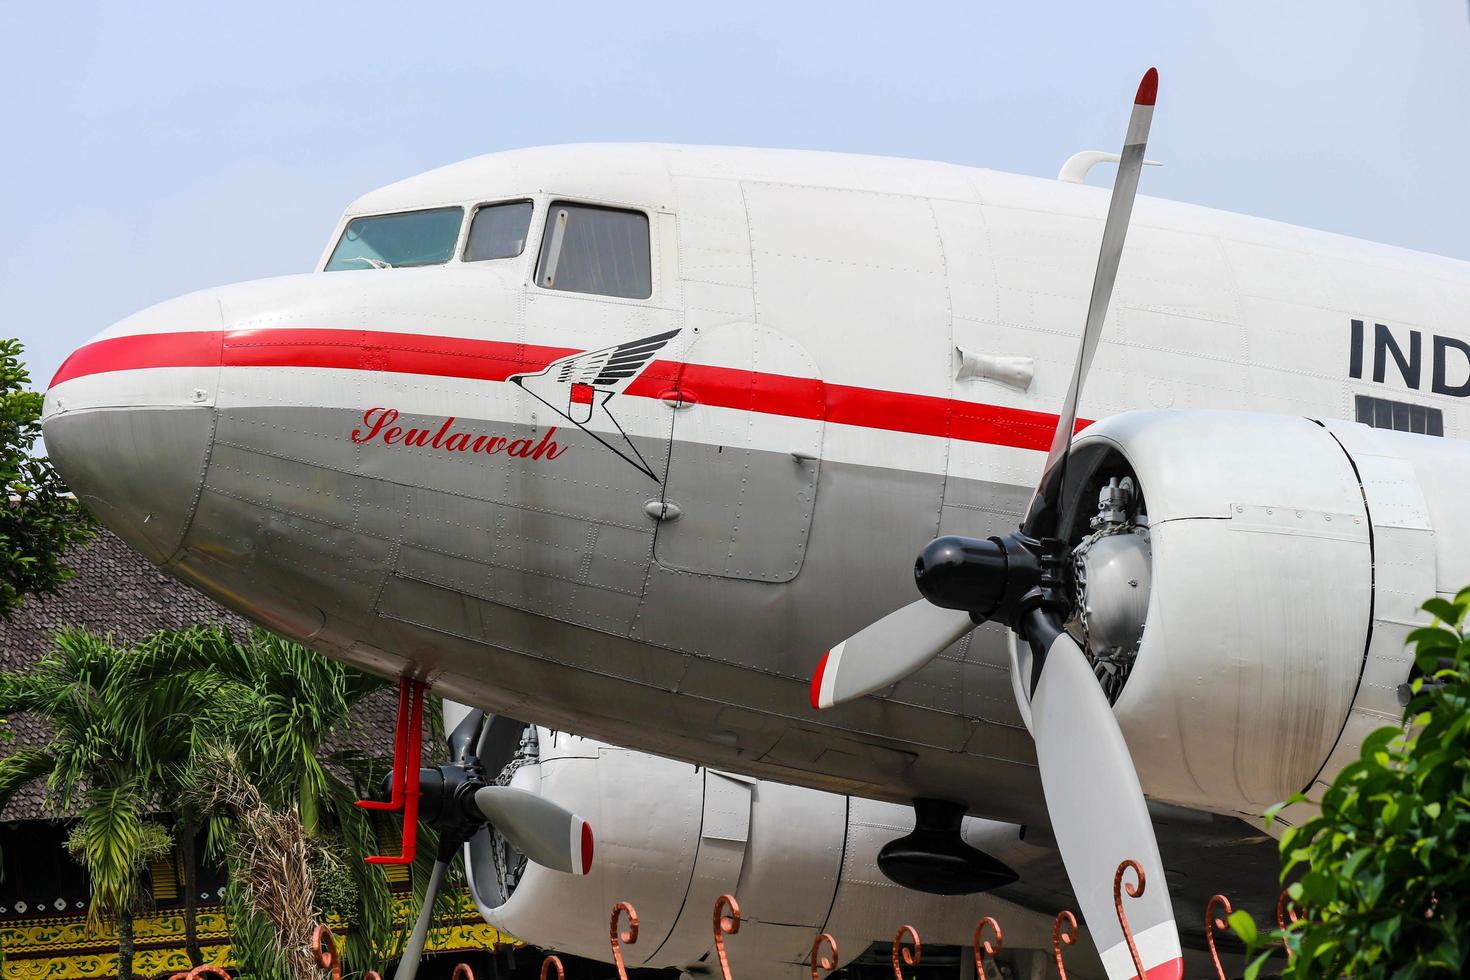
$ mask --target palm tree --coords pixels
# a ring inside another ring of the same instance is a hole
[[[371,789],[385,768],[352,745],[363,734],[355,719],[365,697],[388,686],[386,681],[325,658],[305,647],[258,629],[239,639],[221,626],[157,633],[143,643],[160,661],[189,666],[175,681],[179,703],[203,721],[196,725],[181,717],[172,727],[193,733],[195,764],[181,769],[173,784],[183,791],[170,803],[179,813],[198,812],[213,856],[224,858],[230,869],[226,900],[232,911],[232,941],[242,958],[268,972],[288,972],[297,937],[284,934],[281,926],[301,918],[284,907],[299,908],[301,895],[272,897],[263,867],[284,867],[288,859],[265,846],[258,828],[268,825],[294,840],[297,832],[285,828],[299,824],[320,912],[337,912],[351,925],[343,951],[345,961],[358,967],[379,967],[397,944],[391,892],[381,871],[361,860],[380,849],[370,815],[353,804]],[[340,887],[324,888],[324,878],[338,879]]]
[[[210,815],[217,826],[228,829],[223,852],[231,874],[225,899],[237,961],[249,976],[309,980],[317,975],[307,951],[309,938],[318,915],[318,897],[312,865],[314,845],[295,809],[275,809],[268,805],[243,770],[234,748],[210,745],[191,762],[192,777],[180,803]]]
[[[80,820],[69,844],[90,873],[89,924],[95,926],[110,916],[116,921],[119,946],[118,977],[131,980],[133,915],[142,890],[142,868],[160,846],[160,830],[145,820],[163,746],[142,720],[149,714],[150,682],[172,670],[166,651],[150,652],[114,645],[111,639],[79,629],[66,629],[57,634],[52,650],[25,673],[0,673],[0,716],[29,711],[47,720],[52,734],[42,746],[24,749],[0,761],[0,807],[24,784],[45,778],[47,798],[56,809],[76,809]]]
[[[27,782],[44,778],[51,803],[62,810],[78,807],[79,824],[68,846],[87,867],[92,881],[91,920],[117,919],[120,979],[131,980],[133,912],[141,890],[141,869],[168,841],[162,827],[145,819],[150,810],[171,811],[183,860],[186,946],[195,966],[204,960],[198,942],[196,837],[204,834],[207,854],[224,859],[230,871],[226,895],[234,949],[250,973],[264,977],[303,975],[297,934],[318,915],[336,912],[350,924],[343,959],[359,968],[381,966],[401,941],[385,876],[362,859],[380,849],[371,817],[353,803],[372,789],[384,768],[350,743],[361,738],[354,718],[363,700],[387,682],[321,657],[308,649],[260,630],[238,639],[222,626],[161,632],[130,648],[79,628],[59,632],[53,651],[24,673],[0,674],[0,716],[29,710],[49,721],[50,741],[0,760],[0,807]],[[415,887],[421,894],[434,848],[433,833],[420,825],[420,860],[413,869]],[[439,714],[429,711],[436,733]]]

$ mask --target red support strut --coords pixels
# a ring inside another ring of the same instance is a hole
[[[405,676],[400,678],[398,710],[395,731],[394,762],[389,801],[359,800],[356,805],[367,810],[391,812],[402,809],[403,827],[401,853],[396,856],[373,856],[365,858],[368,863],[404,865],[411,864],[415,859],[420,788],[419,784],[422,747],[422,713],[425,684]]]

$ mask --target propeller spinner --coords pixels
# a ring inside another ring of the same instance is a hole
[[[1173,980],[1183,974],[1180,947],[1155,836],[1134,765],[1108,700],[1082,650],[1063,625],[1073,606],[1070,569],[1073,556],[1059,526],[1068,456],[1076,425],[1078,400],[1098,344],[1116,278],[1141,170],[1157,91],[1157,71],[1150,68],[1138,88],[1113,189],[1079,351],[1040,482],[1020,530],[982,540],[952,535],[936,539],[923,549],[915,564],[915,579],[923,598],[883,618],[829,650],[812,680],[812,704],[823,709],[870,693],[912,674],[983,621],[1003,622],[1023,640],[1029,656],[1012,653],[1012,683],[1035,743],[1040,775],[1054,834],[1071,883],[1110,979],[1127,980],[1138,973],[1113,909],[1112,878],[1119,861],[1130,858],[1140,863],[1151,886],[1129,911],[1147,980]]]

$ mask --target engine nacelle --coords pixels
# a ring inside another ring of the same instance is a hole
[[[1425,618],[1416,606],[1436,591],[1452,593],[1470,580],[1464,487],[1470,476],[1470,444],[1353,424],[1244,413],[1169,411],[1127,413],[1094,423],[1077,438],[1069,462],[1062,521],[1074,540],[1089,533],[1089,520],[1109,510],[1100,488],[1131,479],[1136,496],[1129,531],[1147,542],[1127,549],[1125,568],[1142,553],[1150,563],[1144,624],[1120,690],[1109,690],[1146,792],[1153,797],[1194,807],[1252,815],[1331,776],[1352,758],[1367,731],[1400,718],[1394,689],[1408,678],[1413,660],[1402,644],[1406,633]],[[1125,586],[1084,582],[1082,605],[1105,606],[1111,597],[1126,606]],[[1108,572],[1136,584],[1138,574]]]
[[[484,918],[498,928],[536,946],[609,961],[608,916],[616,901],[630,901],[639,913],[638,943],[623,949],[629,966],[674,967],[697,974],[714,970],[711,912],[719,894],[734,893],[743,909],[739,934],[726,940],[739,977],[802,977],[813,941],[824,930],[836,937],[843,963],[859,955],[875,940],[889,941],[901,923],[915,924],[925,943],[967,945],[980,915],[994,915],[1004,923],[1008,949],[1049,949],[1051,919],[989,895],[935,896],[898,888],[879,871],[875,860],[880,847],[914,828],[911,808],[735,776],[537,727],[512,768],[511,785],[538,792],[585,817],[596,830],[596,850],[591,875],[579,878],[523,862],[494,832],[485,829],[466,846],[466,865],[474,898]],[[1016,826],[966,818],[964,840],[1019,868],[1050,861],[1059,875],[1055,852],[1020,842]]]

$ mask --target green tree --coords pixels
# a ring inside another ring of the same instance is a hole
[[[369,792],[386,769],[355,746],[366,733],[354,720],[362,700],[387,684],[262,630],[239,639],[221,626],[155,633],[137,646],[116,647],[109,638],[72,628],[58,634],[53,651],[27,671],[0,675],[0,716],[28,711],[48,721],[52,734],[44,745],[23,749],[0,761],[0,807],[27,782],[44,779],[52,807],[79,813],[68,848],[88,869],[92,884],[91,921],[112,917],[118,925],[120,978],[131,978],[133,916],[142,891],[142,871],[169,836],[148,814],[170,812],[183,856],[186,943],[191,961],[203,961],[197,938],[195,836],[204,834],[207,854],[225,861],[230,873],[225,896],[234,949],[247,973],[260,978],[306,977],[312,973],[301,951],[313,923],[334,913],[349,925],[343,959],[355,968],[380,967],[402,942],[385,876],[362,859],[380,848],[371,817],[353,803]],[[416,889],[421,895],[434,848],[434,834],[420,824],[420,859],[413,869]],[[437,730],[438,710],[430,710],[431,730]]]
[[[59,476],[46,458],[31,455],[41,431],[42,393],[29,390],[30,376],[20,360],[23,347],[17,339],[0,339],[0,475],[8,505],[0,508],[0,616],[8,619],[27,595],[51,593],[73,573],[61,562],[65,551],[72,544],[90,536],[93,526],[88,515],[67,493]]]
[[[194,758],[191,768],[193,775],[180,804],[211,816],[220,832],[218,838],[229,871],[226,904],[236,962],[249,977],[313,980],[317,972],[307,949],[312,929],[319,916],[318,892],[311,862],[316,849],[295,808],[271,808],[245,773],[234,748],[210,745]]]
[[[214,715],[221,679],[200,668],[197,652],[182,646],[172,647],[146,642],[143,647],[156,664],[167,665],[167,671],[154,671],[137,702],[132,716],[137,727],[130,740],[139,753],[135,763],[150,773],[150,789],[160,811],[171,812],[182,880],[185,951],[192,967],[204,964],[204,955],[198,936],[199,842],[205,824],[197,807],[179,805],[193,786],[197,757],[210,749],[217,725]]]
[[[0,807],[23,785],[44,778],[48,801],[59,810],[77,810],[78,825],[71,839],[72,849],[88,870],[91,883],[90,922],[95,925],[109,917],[116,921],[119,941],[119,978],[131,980],[133,918],[142,890],[142,870],[159,847],[157,827],[146,820],[157,765],[148,718],[156,706],[150,703],[150,683],[176,669],[157,653],[113,645],[111,639],[78,629],[65,629],[56,636],[53,649],[27,671],[0,674],[0,716],[30,711],[47,721],[51,734],[43,745],[22,749],[0,761]]]
[[[290,953],[302,943],[283,926],[308,927],[312,919],[301,916],[301,889],[291,895],[267,887],[270,867],[285,868],[295,859],[268,846],[266,831],[302,842],[316,915],[338,914],[351,928],[343,948],[344,961],[354,968],[378,967],[395,951],[400,937],[394,923],[392,896],[382,871],[362,860],[380,849],[371,817],[354,803],[369,793],[385,768],[357,747],[365,732],[355,721],[363,699],[387,686],[383,680],[325,658],[302,646],[258,629],[239,639],[221,626],[158,633],[144,643],[162,660],[190,666],[173,681],[186,712],[204,720],[197,726],[180,716],[168,724],[205,747],[175,780],[179,797],[168,802],[177,812],[197,814],[205,829],[211,855],[223,859],[230,869],[226,900],[231,913],[233,942],[247,972],[283,976],[296,969]]]
[[[1319,815],[1282,835],[1283,877],[1300,875],[1288,888],[1290,898],[1308,914],[1284,932],[1261,937],[1248,916],[1237,912],[1230,921],[1248,945],[1285,940],[1294,952],[1282,975],[1293,978],[1382,978],[1396,980],[1464,976],[1470,968],[1470,622],[1469,587],[1450,600],[1435,597],[1423,605],[1435,622],[1410,634],[1418,674],[1402,728],[1384,727],[1365,739],[1359,759],[1343,769],[1323,796]],[[1252,962],[1246,977],[1255,977],[1268,953]]]
[[[121,791],[89,792],[88,804],[82,811],[80,821],[73,826],[66,842],[67,851],[85,867],[94,882],[114,877],[129,884],[130,897],[119,896],[116,901],[137,907],[136,886],[149,863],[173,849],[173,841],[165,827],[158,823],[141,819],[138,806]],[[119,918],[119,977],[131,976],[134,953],[133,931],[130,916],[125,922]],[[94,884],[92,908],[97,909],[97,890]]]

